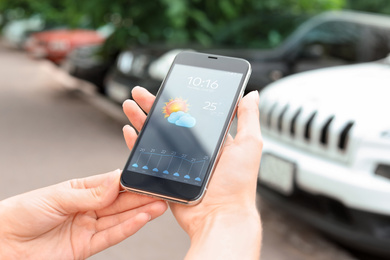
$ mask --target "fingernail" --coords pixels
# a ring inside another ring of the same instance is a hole
[[[255,100],[257,103],[259,100],[259,93],[256,89],[255,91],[251,91],[249,94],[251,98]]]
[[[123,107],[125,103],[131,101],[130,99],[126,99],[122,104],[122,108]]]
[[[139,86],[135,86],[132,90],[131,92],[133,92],[134,89],[139,88],[141,87]]]
[[[123,132],[125,129],[126,128],[130,127],[128,126],[130,125],[125,125],[122,129]]]
[[[151,215],[147,213],[148,215],[148,220],[149,222],[152,218],[152,216]]]

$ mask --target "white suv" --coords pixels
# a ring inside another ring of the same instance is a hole
[[[266,87],[260,94],[260,117],[264,142],[264,146],[259,177],[259,192],[264,197],[346,245],[364,251],[386,256],[390,256],[390,58],[379,62],[322,69],[294,75],[280,80]]]

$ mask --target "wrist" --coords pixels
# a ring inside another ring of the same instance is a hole
[[[208,215],[197,227],[190,236],[191,240],[191,247],[185,259],[259,259],[261,240],[261,225],[260,216],[256,208],[241,208],[233,208],[216,210]]]
[[[224,208],[219,208],[212,211],[201,221],[195,226],[192,229],[189,233],[191,240],[195,239],[203,233],[208,233],[211,229],[217,225],[220,226],[230,226],[239,224],[245,226],[250,226],[254,225],[256,228],[260,228],[261,223],[260,219],[260,215],[257,208],[230,207],[226,209]]]
[[[210,226],[212,226],[216,223],[225,224],[236,221],[238,219],[246,219],[250,221],[260,222],[260,215],[257,208],[254,204],[250,203],[246,204],[232,203],[228,205],[226,204],[222,206],[218,205],[207,205],[201,209],[202,214],[195,214],[192,216],[192,220],[185,229],[191,239],[198,234],[208,230]]]

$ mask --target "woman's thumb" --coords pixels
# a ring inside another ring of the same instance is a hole
[[[111,204],[115,200],[119,193],[119,183],[120,169],[109,173],[91,177],[84,179],[79,179],[64,183],[68,184],[57,193],[58,198],[56,199],[60,207],[64,209],[65,213],[73,213],[83,211],[96,210],[101,209]]]

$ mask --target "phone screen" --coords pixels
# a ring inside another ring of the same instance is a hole
[[[238,94],[239,88],[244,76],[240,73],[180,64],[174,64],[164,83],[164,87],[159,98],[154,105],[154,109],[141,136],[133,149],[132,154],[126,167],[127,171],[148,175],[197,186],[202,186],[211,163],[215,158],[222,136],[223,129],[228,122],[233,103]]]

